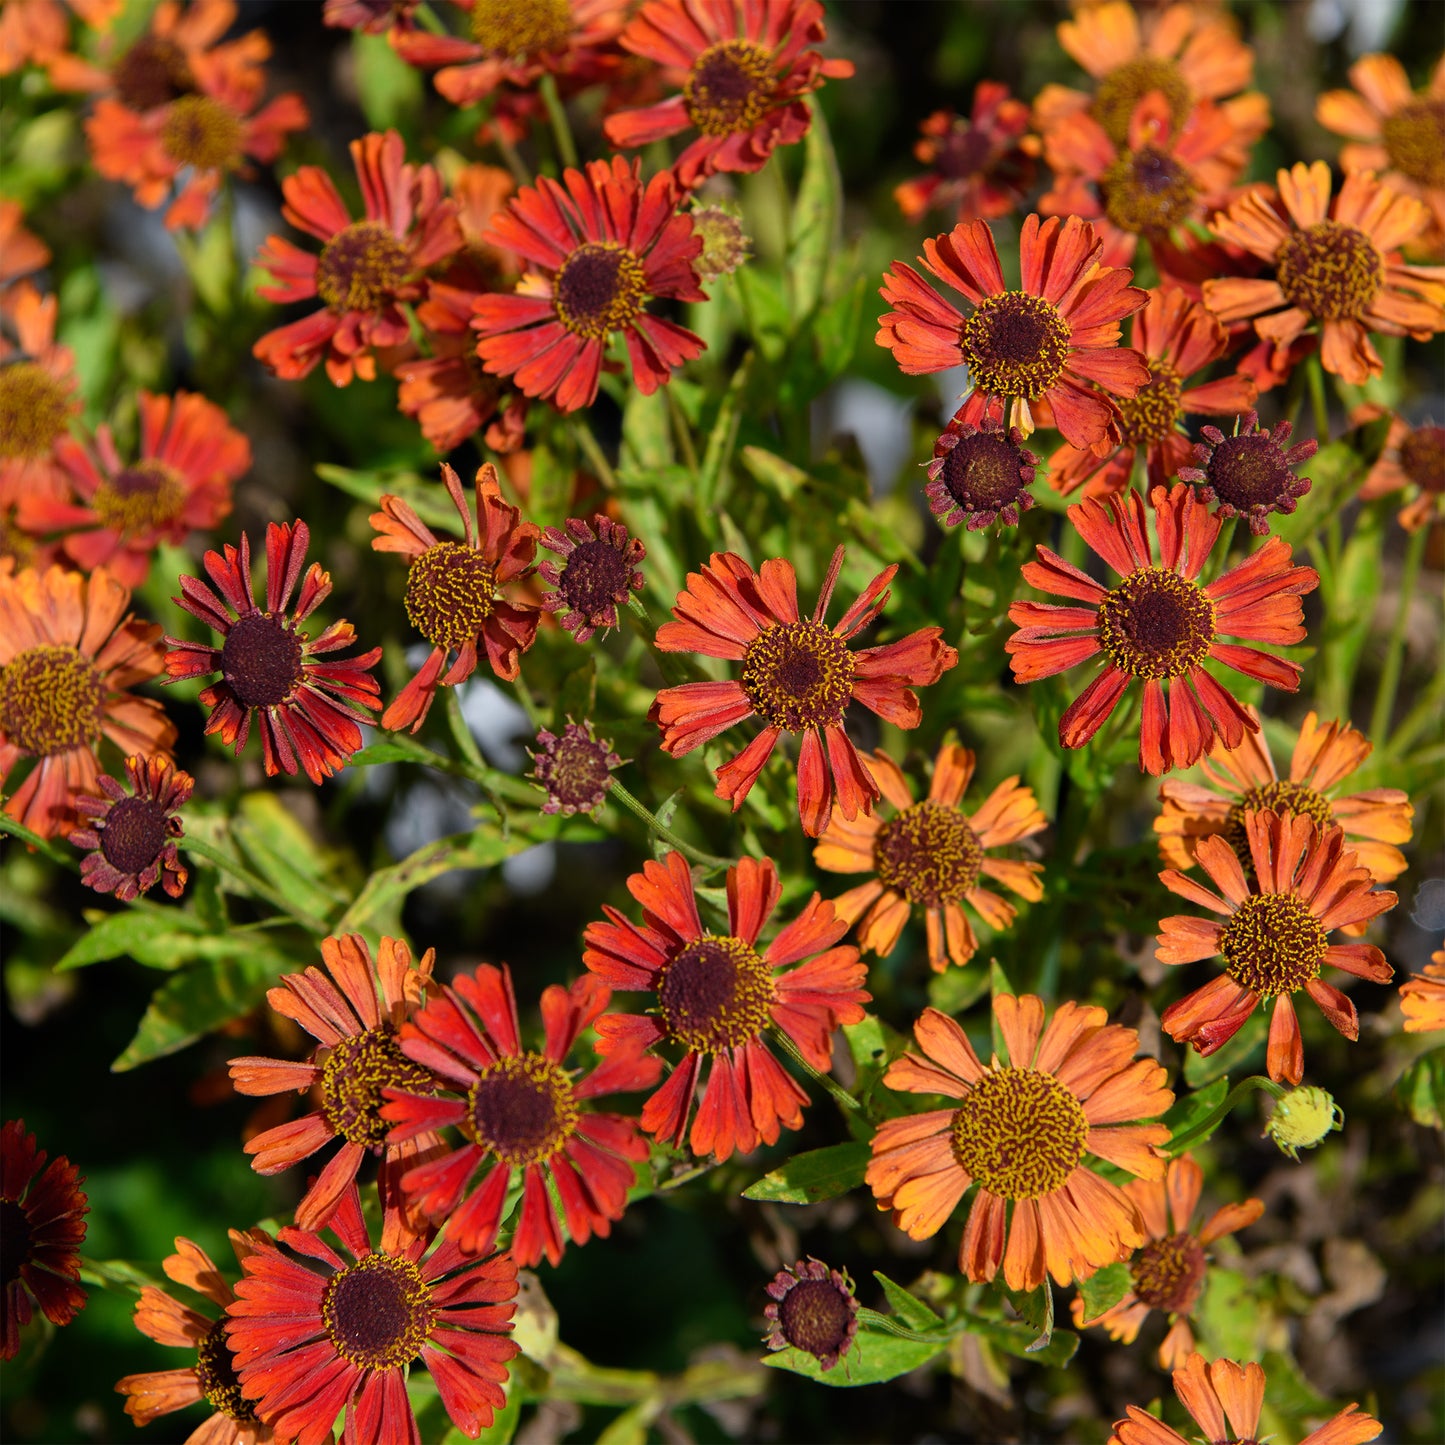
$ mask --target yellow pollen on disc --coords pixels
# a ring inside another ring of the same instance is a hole
[[[389,1126],[379,1115],[385,1100],[382,1090],[388,1086],[414,1093],[429,1094],[435,1091],[429,1070],[407,1058],[398,1044],[393,1030],[385,1025],[354,1036],[343,1037],[331,1050],[324,1065],[321,1086],[323,1116],[334,1132],[348,1142],[375,1149],[384,1144]]]
[[[1052,1074],[1026,1068],[1002,1067],[989,1070],[970,1090],[955,1113],[951,1128],[953,1152],[960,1167],[985,1189],[1005,1200],[1036,1199],[1060,1189],[1069,1179],[1084,1153],[1090,1129],[1081,1104],[1074,1094]]]
[[[494,609],[496,593],[495,571],[474,548],[455,542],[441,542],[423,552],[410,566],[405,594],[407,617],[429,642],[451,651],[458,651],[469,642],[476,642]]]
[[[753,42],[735,39],[711,45],[698,56],[683,87],[683,103],[693,124],[705,135],[722,136],[748,131],[760,121],[770,108],[775,82],[770,53]]]
[[[417,1266],[405,1258],[375,1253],[366,1255],[332,1276],[323,1288],[320,1313],[321,1324],[340,1356],[361,1370],[374,1371],[400,1368],[420,1354],[429,1336],[434,1316],[430,1289]]]
[[[258,1419],[250,1402],[242,1395],[231,1352],[226,1340],[225,1327],[227,1322],[224,1318],[213,1324],[197,1346],[196,1376],[204,1397],[211,1406],[238,1424],[254,1425]]]
[[[1168,362],[1151,358],[1148,363],[1151,373],[1151,381],[1132,398],[1114,397],[1121,414],[1121,431],[1126,444],[1139,446],[1162,440],[1175,432],[1182,413],[1180,403],[1182,381],[1176,369]]]
[[[1142,1304],[1170,1313],[1188,1314],[1196,1303],[1203,1285],[1206,1263],[1202,1246],[1192,1234],[1182,1233],[1149,1242],[1141,1248],[1130,1263],[1133,1291]]]
[[[1277,281],[1288,302],[1316,318],[1327,320],[1358,319],[1375,299],[1385,281],[1382,257],[1367,235],[1354,227],[1328,219],[1291,235],[1281,246],[1277,263]]]
[[[1173,125],[1177,127],[1188,114],[1192,99],[1190,88],[1175,62],[1161,57],[1142,56],[1114,68],[1102,78],[1091,106],[1092,115],[1116,145],[1123,145],[1127,139],[1129,123],[1137,104],[1152,91],[1162,92],[1168,105]]]
[[[1107,216],[1120,228],[1133,233],[1167,231],[1187,219],[1198,192],[1188,168],[1166,152],[1145,146],[1138,151],[1124,154],[1106,169],[1100,181]]]
[[[1152,567],[1136,571],[1107,593],[1098,607],[1099,644],[1115,665],[1133,677],[1150,678],[1175,677],[1186,673],[1205,659],[1216,633],[1213,605],[1201,587],[1164,568]]]
[[[1286,780],[1277,780],[1268,784],[1250,789],[1230,808],[1225,821],[1223,835],[1249,876],[1253,874],[1253,864],[1245,823],[1246,814],[1253,811],[1270,810],[1282,816],[1308,816],[1321,831],[1335,822],[1330,802],[1323,794],[1306,785]]]
[[[477,44],[496,55],[507,57],[523,56],[558,50],[566,46],[573,32],[573,17],[569,0],[476,0],[471,10],[471,32]]]
[[[91,504],[104,526],[115,530],[126,538],[163,529],[178,519],[186,499],[185,488],[178,473],[168,465],[155,459],[144,459],[123,470],[98,488]]]
[[[241,119],[227,107],[206,96],[189,94],[170,104],[161,128],[161,142],[166,153],[179,164],[192,166],[199,170],[227,169],[240,160],[243,131]]]
[[[46,757],[69,749],[94,745],[100,738],[106,689],[90,660],[72,646],[42,645],[23,650],[0,670],[0,729],[11,744],[34,756]]]
[[[960,811],[927,800],[909,808],[880,828],[874,843],[874,865],[879,881],[905,898],[908,902],[933,907],[960,901],[978,883],[984,852],[974,831]]]
[[[1445,188],[1445,100],[1432,98],[1413,100],[1383,120],[1382,139],[1392,167],[1421,186],[1437,190]]]
[[[21,361],[0,367],[0,458],[11,459],[18,458],[37,459],[48,456],[57,440],[66,430],[71,412],[70,402],[64,385],[43,366],[35,362]]]
[[[377,310],[388,301],[405,280],[412,266],[407,250],[387,226],[377,221],[359,221],[348,225],[323,247],[317,264],[316,279],[317,294],[325,304],[335,310],[365,312]]]
[[[580,1112],[571,1082],[564,1071],[540,1053],[530,1052],[502,1058],[484,1069],[468,1091],[468,1114],[461,1128],[472,1140],[511,1168],[521,1168],[546,1161],[556,1154],[576,1132]]]
[[[588,242],[570,253],[553,282],[553,302],[558,321],[574,334],[588,340],[602,340],[630,323],[641,312],[648,293],[644,264],[630,250],[614,242]]]
[[[692,1052],[715,1053],[742,1045],[757,1038],[770,1021],[775,992],[771,970],[755,949],[738,937],[706,934],[690,943],[665,964],[658,989],[659,1009],[670,1036]]]
[[[851,656],[843,639],[822,624],[809,620],[770,625],[746,646],[740,683],[753,708],[769,725],[796,732],[808,728],[825,728],[841,724],[852,691],[853,671]]]
[[[1057,383],[1062,376],[1068,359],[1070,330],[1057,308],[1043,298],[1023,292],[1007,292],[985,297],[961,326],[960,345],[975,389],[990,394],[1036,400]]]
[[[1327,934],[1306,903],[1296,894],[1261,893],[1248,896],[1221,929],[1220,952],[1226,962],[1229,977],[1267,1002],[1278,994],[1296,992],[1319,974],[1327,947]]]

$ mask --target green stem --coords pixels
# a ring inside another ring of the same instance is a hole
[[[695,478],[700,474],[700,464],[695,447],[690,426],[678,400],[674,388],[670,386],[664,388],[675,435],[685,465]]]
[[[53,861],[74,871],[78,870],[79,864],[76,857],[61,850],[58,846],[43,838],[4,813],[0,813],[0,833],[10,834],[24,842],[31,848],[42,853]]]
[[[772,1036],[794,1062],[831,1095],[837,1104],[850,1111],[856,1112],[862,1109],[860,1102],[832,1078],[819,1070],[807,1060],[792,1038],[785,1032],[779,1029],[774,1031]]]
[[[1277,1100],[1288,1091],[1264,1076],[1250,1076],[1235,1086],[1218,1106],[1182,1133],[1173,1137],[1167,1146],[1168,1154],[1177,1157],[1190,1147],[1194,1140],[1207,1134],[1244,1098],[1253,1091],[1262,1090]]]
[[[1325,390],[1324,375],[1318,351],[1309,357],[1306,366],[1309,390],[1317,439],[1322,447],[1326,445],[1330,438],[1329,408]]]
[[[565,109],[561,102],[553,75],[548,71],[541,76],[538,88],[548,115],[559,157],[564,167],[577,168],[579,164],[577,151]]]
[[[463,713],[457,689],[454,685],[446,689],[446,712],[449,731],[471,774],[486,774],[491,771],[487,766]]]
[[[514,689],[534,732],[540,732],[546,728],[546,723],[538,711],[536,702],[520,673],[513,683]]]
[[[572,419],[572,429],[579,446],[598,478],[609,492],[616,493],[619,488],[616,472],[606,457],[586,421],[578,416]]]
[[[1411,534],[1408,542],[1400,586],[1400,597],[1382,665],[1379,686],[1372,714],[1369,736],[1379,744],[1384,742],[1393,714],[1402,668],[1409,615],[1430,529],[1424,525]]]
[[[614,779],[609,793],[637,816],[660,839],[700,866],[710,869],[725,868],[729,866],[729,861],[703,852],[680,838],[618,781]]]
[[[177,841],[180,848],[189,854],[205,859],[243,884],[248,889],[294,920],[308,931],[318,935],[327,935],[331,929],[329,923],[298,911],[278,890],[271,887],[266,881],[233,858],[194,836],[186,835]]]
[[[865,1307],[858,1310],[858,1321],[897,1337],[916,1342],[930,1344],[950,1341],[967,1328],[966,1322],[961,1322],[956,1326],[942,1330],[926,1331],[916,1331],[902,1325],[895,1319]]]
[[[502,157],[507,168],[519,186],[531,185],[532,177],[515,146],[499,127],[493,127],[493,139]]]

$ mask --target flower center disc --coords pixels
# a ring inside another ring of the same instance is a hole
[[[1108,592],[1097,608],[1100,645],[1114,664],[1132,676],[1147,678],[1177,677],[1195,667],[1207,654],[1215,636],[1214,608],[1201,588],[1165,568],[1151,567],[1138,570]]]
[[[174,41],[147,35],[136,42],[114,66],[111,77],[120,102],[131,110],[146,111],[167,104],[195,90],[195,81],[184,51]]]
[[[1435,189],[1445,188],[1445,99],[1421,99],[1408,103],[1382,122],[1383,141],[1392,167],[1424,187]]]
[[[1308,816],[1322,832],[1334,822],[1331,806],[1327,798],[1306,785],[1286,780],[1277,780],[1266,785],[1248,790],[1240,800],[1230,808],[1225,820],[1223,836],[1242,864],[1248,877],[1253,877],[1254,868],[1245,825],[1246,814],[1252,811],[1271,810],[1282,816]]]
[[[1148,1243],[1139,1250],[1130,1264],[1134,1292],[1142,1304],[1171,1313],[1187,1315],[1195,1304],[1201,1289],[1205,1272],[1204,1251],[1198,1240],[1189,1233],[1181,1233]]]
[[[990,1071],[971,1089],[955,1113],[952,1125],[953,1150],[959,1165],[985,1189],[1004,1199],[1037,1199],[1062,1187],[1082,1158],[1090,1130],[1080,1102],[1054,1075],[1029,1068],[1001,1067]]]
[[[69,401],[64,386],[42,366],[36,363],[21,361],[0,368],[0,458],[40,458],[49,454],[57,438],[65,432],[70,414]]]
[[[960,812],[928,800],[910,807],[880,829],[874,844],[874,864],[879,881],[911,902],[932,907],[960,901],[977,883],[984,854],[974,831]]]
[[[996,511],[1021,500],[1029,491],[1023,477],[1027,466],[1022,450],[1000,432],[980,432],[974,436],[962,438],[945,456],[940,478],[951,498],[967,512]]]
[[[240,158],[243,124],[231,110],[206,96],[189,94],[171,103],[162,125],[161,140],[164,150],[176,162],[203,170],[227,168]]]
[[[1281,247],[1277,264],[1277,281],[1290,304],[1326,321],[1358,318],[1376,297],[1384,281],[1383,265],[1378,251],[1364,233],[1354,227],[1327,219],[1289,237]]]
[[[316,285],[318,295],[332,310],[366,312],[379,310],[403,282],[411,265],[407,250],[386,225],[374,220],[351,223],[323,247],[317,264]]]
[[[406,615],[421,634],[434,645],[455,651],[478,638],[495,605],[495,571],[474,548],[455,542],[441,542],[424,551],[410,566],[405,593]]]
[[[571,1082],[559,1067],[540,1054],[529,1051],[520,1056],[503,1057],[485,1069],[469,1090],[466,1129],[473,1141],[510,1167],[519,1168],[545,1161],[557,1153],[576,1130],[579,1112]]]
[[[1164,94],[1175,128],[1186,118],[1191,104],[1191,90],[1174,61],[1160,57],[1142,56],[1112,69],[1101,80],[1091,108],[1094,117],[1115,145],[1125,144],[1131,118],[1139,102],[1153,90]]]
[[[1198,192],[1189,170],[1167,153],[1152,147],[1143,147],[1139,151],[1124,154],[1104,171],[1101,181],[1107,216],[1118,226],[1133,233],[1169,230],[1187,218]]]
[[[404,1055],[391,1028],[385,1025],[355,1036],[343,1037],[332,1048],[324,1066],[321,1084],[323,1117],[334,1132],[348,1142],[372,1148],[383,1145],[389,1126],[379,1115],[385,1100],[382,1091],[387,1087],[426,1096],[435,1092],[430,1072]]]
[[[738,937],[706,934],[689,944],[665,965],[658,991],[660,1010],[670,1035],[692,1052],[713,1053],[740,1046],[758,1037],[768,1023],[775,992],[770,969],[754,949]]]
[[[121,873],[137,877],[157,861],[169,837],[167,811],[160,803],[152,799],[132,796],[120,799],[109,810],[100,833],[100,847],[103,857]]]
[[[103,525],[129,537],[165,528],[179,517],[185,501],[185,490],[177,473],[166,464],[154,459],[143,459],[102,484],[96,491],[92,504]]]
[[[770,53],[750,41],[733,39],[710,46],[698,56],[683,87],[683,103],[693,124],[706,135],[723,136],[752,129],[768,111],[775,87]]]
[[[852,690],[852,661],[845,642],[821,623],[808,620],[771,625],[746,646],[740,683],[755,711],[771,725],[790,731],[836,726],[841,722]]]
[[[1445,426],[1423,426],[1410,432],[1398,447],[1399,465],[1409,478],[1428,492],[1438,494],[1445,490]]]
[[[572,251],[555,278],[553,301],[559,321],[574,334],[590,340],[601,340],[631,322],[640,312],[648,290],[643,264],[630,250],[613,242],[589,242]]]
[[[1267,1001],[1282,993],[1293,993],[1318,975],[1327,947],[1326,933],[1305,902],[1295,894],[1264,893],[1247,896],[1221,930],[1220,951],[1227,964],[1227,974],[1237,983]]]
[[[568,557],[560,575],[559,590],[570,608],[592,620],[601,621],[612,615],[610,609],[627,604],[633,569],[626,556],[615,546],[599,538],[578,545]]]
[[[233,1421],[249,1424],[258,1421],[252,1406],[242,1395],[231,1352],[225,1337],[226,1319],[216,1321],[198,1344],[196,1372],[203,1395],[210,1404]]]
[[[402,1258],[370,1253],[331,1277],[324,1287],[321,1305],[321,1321],[339,1355],[358,1368],[369,1370],[396,1369],[418,1356],[427,1341],[433,1320],[429,1288],[416,1265]]]
[[[1162,440],[1174,432],[1181,415],[1180,399],[1182,392],[1182,381],[1176,369],[1166,361],[1150,358],[1148,363],[1151,373],[1151,381],[1132,398],[1114,397],[1121,414],[1121,428],[1126,445],[1139,446]]]
[[[609,751],[602,743],[582,735],[564,733],[550,754],[551,762],[545,781],[548,794],[562,807],[570,807],[578,811],[589,811],[601,802],[611,787],[611,771],[608,765]]]
[[[93,666],[77,649],[67,646],[43,645],[20,651],[8,665],[0,669],[0,726],[10,743],[35,756],[44,757],[69,749],[93,744],[100,739],[105,690]]]
[[[5,1199],[0,1201],[0,1289],[7,1289],[10,1284],[19,1278],[22,1265],[28,1262],[30,1253],[30,1226],[25,1210],[16,1202]]]
[[[1230,437],[1214,448],[1206,468],[1206,482],[1214,491],[1218,500],[1242,511],[1261,505],[1267,507],[1286,499],[1294,478],[1278,444],[1260,434],[1249,434]]]
[[[820,1358],[839,1353],[847,1343],[849,1327],[854,1317],[854,1301],[830,1278],[800,1280],[792,1286],[779,1304],[778,1320],[784,1337],[790,1345]]]
[[[573,17],[569,0],[477,0],[471,11],[471,29],[474,40],[485,49],[499,56],[521,56],[562,49],[569,41],[573,28]]]
[[[1036,400],[1062,377],[1069,352],[1069,328],[1056,308],[1045,299],[1019,291],[985,297],[961,327],[960,344],[977,390],[1003,396],[1015,396]]]
[[[223,677],[238,701],[245,707],[272,707],[287,701],[304,678],[302,638],[292,627],[268,613],[254,612],[241,615],[231,627],[221,651],[221,669]]]

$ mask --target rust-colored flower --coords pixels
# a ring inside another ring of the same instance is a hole
[[[41,240],[24,226],[24,210],[18,201],[0,197],[0,294],[14,282],[48,264],[51,258],[50,248]]]
[[[1219,1208],[1197,1231],[1191,1227],[1202,1189],[1204,1172],[1189,1155],[1171,1160],[1163,1180],[1130,1180],[1123,1189],[1140,1210],[1147,1239],[1130,1258],[1131,1288],[1113,1307],[1088,1319],[1082,1298],[1076,1297],[1070,1308],[1076,1326],[1102,1325],[1112,1340],[1132,1344],[1150,1313],[1157,1309],[1167,1315],[1171,1326],[1156,1355],[1161,1368],[1171,1370],[1182,1365],[1196,1346],[1190,1318],[1199,1301],[1208,1272],[1208,1248],[1212,1243],[1255,1222],[1264,1211],[1263,1201],[1254,1198]]]
[[[805,833],[817,838],[827,826],[836,805],[846,819],[870,810],[880,791],[843,727],[847,705],[854,699],[899,728],[917,728],[923,714],[911,686],[931,684],[957,662],[957,652],[942,641],[942,627],[922,628],[895,642],[854,652],[847,644],[884,609],[896,564],[879,573],[831,629],[823,621],[842,567],[844,548],[836,549],[811,619],[799,617],[795,569],[783,558],[768,559],[757,572],[734,553],[714,553],[699,573],[691,573],[656,641],[661,652],[692,651],[741,663],[739,680],[689,683],[661,690],[648,715],[663,730],[663,749],[673,757],[685,755],[749,716],[761,716],[765,727],[739,755],[718,770],[716,793],[739,809],[783,732],[801,733],[797,776],[799,814]]]
[[[824,1371],[832,1370],[847,1354],[856,1335],[858,1309],[853,1284],[846,1271],[839,1272],[811,1256],[779,1271],[764,1290],[771,1300],[763,1312],[770,1330],[764,1342],[771,1351],[792,1347],[812,1356]]]
[[[611,773],[625,761],[612,750],[611,743],[596,737],[591,723],[577,724],[569,719],[560,736],[545,729],[537,734],[535,751],[529,750],[534,762],[533,778],[547,796],[540,809],[543,814],[573,815],[579,812],[592,813],[604,802],[612,784]]]
[[[774,862],[744,858],[727,872],[728,933],[714,934],[701,923],[689,866],[675,851],[629,878],[627,887],[644,911],[640,926],[605,904],[606,922],[587,926],[583,964],[614,990],[656,992],[657,1008],[643,1015],[606,1015],[597,1021],[598,1049],[604,1056],[626,1055],[635,1047],[672,1046],[684,1052],[664,1084],[645,1102],[640,1119],[644,1130],[677,1149],[686,1140],[695,1155],[725,1159],[777,1141],[781,1128],[800,1129],[807,1095],[780,1066],[764,1040],[770,1029],[784,1033],[813,1068],[825,1073],[831,1066],[833,1033],[839,1026],[859,1022],[870,996],[862,987],[867,972],[854,947],[838,944],[848,926],[817,893],[765,949],[757,942],[782,893]],[[705,1060],[712,1061],[690,1132],[688,1122]]]
[[[1429,962],[1422,973],[1409,976],[1399,987],[1404,1032],[1421,1033],[1445,1030],[1445,947],[1434,951]]]
[[[65,53],[70,42],[70,18],[71,12],[87,26],[97,29],[106,29],[123,8],[124,0],[9,0],[0,10],[0,75],[10,74],[27,65],[51,66]]]
[[[1282,646],[1304,640],[1300,597],[1318,586],[1318,575],[1310,568],[1292,565],[1290,545],[1276,537],[1206,587],[1197,581],[1223,524],[1183,483],[1150,492],[1162,565],[1154,565],[1143,497],[1134,491],[1075,504],[1067,513],[1085,542],[1124,579],[1109,590],[1041,544],[1022,574],[1033,587],[1085,604],[1066,606],[1018,600],[1008,610],[1019,629],[1006,644],[1016,681],[1034,682],[1100,656],[1103,668],[1059,719],[1059,739],[1065,748],[1083,747],[1108,717],[1132,682],[1143,683],[1139,765],[1152,775],[1194,764],[1217,736],[1233,747],[1258,723],[1203,665],[1211,660],[1276,687],[1296,691],[1301,667],[1253,647],[1220,641],[1225,636]]]
[[[542,595],[541,606],[550,613],[560,613],[561,625],[580,642],[587,642],[600,628],[604,633],[618,625],[618,608],[627,605],[631,593],[642,589],[645,579],[638,566],[646,557],[646,547],[639,538],[631,537],[626,526],[598,512],[589,524],[578,518],[566,518],[565,531],[549,526],[540,535],[541,546],[565,558],[561,566],[547,559],[538,567],[539,575],[555,589]]]
[[[52,566],[41,572],[28,568],[13,573],[0,568],[0,781],[6,788],[5,812],[44,838],[67,834],[78,826],[77,799],[98,792],[101,771],[96,752],[103,736],[117,746],[122,756],[169,757],[177,733],[157,701],[132,694],[133,686],[159,676],[165,668],[160,627],[126,613],[131,592],[101,567],[89,578]],[[16,769],[27,758],[35,761],[27,777],[16,786]]]
[[[1401,526],[1412,533],[1429,523],[1445,519],[1445,427],[1429,422],[1413,426],[1404,417],[1391,413],[1374,403],[1364,403],[1352,413],[1352,420],[1359,425],[1389,414],[1390,424],[1382,452],[1357,493],[1361,500],[1369,500],[1401,489],[1406,493],[1406,502],[1397,516]]]
[[[1298,498],[1310,491],[1311,479],[1295,474],[1294,469],[1312,457],[1318,449],[1318,442],[1311,438],[1287,448],[1293,429],[1291,422],[1282,420],[1272,430],[1258,426],[1258,413],[1251,410],[1237,419],[1233,434],[1227,435],[1212,424],[1201,429],[1202,440],[1193,448],[1192,466],[1175,468],[1179,479],[1197,485],[1199,500],[1216,506],[1216,515],[1226,520],[1242,516],[1256,537],[1268,533],[1270,513],[1290,514],[1296,510]]]
[[[896,815],[889,820],[864,814],[850,821],[836,814],[814,850],[814,862],[826,871],[844,873],[869,872],[874,877],[832,901],[839,916],[858,925],[857,939],[863,951],[890,955],[914,907],[924,908],[930,967],[936,971],[966,964],[979,946],[963,904],[1000,930],[1008,927],[1016,914],[1015,906],[983,884],[990,878],[1030,901],[1043,897],[1040,864],[996,856],[991,851],[1039,834],[1048,824],[1030,789],[1011,776],[998,785],[975,811],[965,814],[961,803],[977,765],[974,752],[947,741],[935,758],[927,799],[919,803],[899,766],[881,750],[868,757],[868,767]]]
[[[69,479],[56,460],[56,446],[81,408],[73,351],[55,341],[58,301],[54,295],[44,296],[27,280],[12,286],[0,301],[0,321],[15,340],[0,331],[0,506],[14,505],[28,498],[48,497],[62,500],[69,495]]]
[[[1139,1041],[1135,1030],[1109,1024],[1104,1008],[1064,1002],[1044,1028],[1044,1004],[1037,996],[996,995],[992,1006],[1006,1056],[983,1065],[959,1024],[934,1008],[926,1009],[913,1029],[923,1057],[907,1052],[889,1066],[882,1082],[894,1091],[944,1096],[958,1101],[955,1107],[885,1120],[875,1133],[866,1178],[882,1209],[892,1210],[894,1222],[913,1239],[928,1239],[942,1228],[966,1193],[976,1184],[959,1255],[959,1268],[971,1281],[991,1281],[1001,1271],[1010,1290],[1035,1290],[1049,1275],[1061,1285],[1086,1277],[1146,1240],[1138,1205],[1086,1161],[1090,1155],[1147,1180],[1163,1178],[1168,1126],[1151,1122],[1174,1102],[1163,1067],[1150,1058],[1135,1059]]]
[[[103,775],[97,780],[103,797],[79,796],[75,808],[87,821],[68,837],[72,846],[89,851],[81,863],[81,881],[90,888],[128,902],[149,891],[158,881],[170,897],[180,897],[189,873],[179,858],[176,841],[184,834],[178,811],[190,797],[195,780],[162,757],[129,757],[124,764],[130,793],[116,779]]]
[[[358,30],[368,34],[385,34],[393,30],[408,31],[415,28],[414,13],[421,0],[325,0],[322,18],[324,24],[330,27]]]
[[[1162,882],[1174,893],[1221,916],[1222,923],[1185,915],[1161,919],[1157,958],[1166,964],[1179,965],[1216,957],[1223,959],[1224,973],[1165,1009],[1161,1026],[1177,1042],[1192,1044],[1201,1055],[1211,1055],[1232,1038],[1261,1002],[1272,1003],[1267,1063],[1272,1080],[1297,1085],[1303,1076],[1303,1043],[1291,996],[1304,989],[1343,1038],[1358,1038],[1357,1010],[1347,996],[1318,977],[1326,964],[1375,982],[1388,982],[1394,972],[1378,947],[1357,943],[1330,944],[1328,933],[1349,924],[1363,924],[1394,907],[1397,894],[1373,888],[1370,872],[1346,846],[1342,828],[1319,829],[1307,814],[1283,816],[1267,811],[1245,813],[1244,826],[1254,871],[1253,889],[1234,851],[1222,836],[1206,837],[1196,845],[1196,860],[1219,890],[1218,894],[1171,868],[1159,874]]]
[[[953,417],[935,443],[932,460],[927,464],[928,483],[924,489],[931,509],[945,528],[965,522],[967,531],[978,530],[998,521],[1007,526],[1017,525],[1022,514],[1036,504],[1031,489],[1040,457],[1022,446],[1023,434],[1016,426],[1005,429],[996,417],[985,417],[980,427]]]

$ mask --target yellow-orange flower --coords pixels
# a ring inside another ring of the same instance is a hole
[[[0,507],[31,498],[68,499],[71,483],[55,457],[56,443],[67,434],[72,417],[81,411],[73,352],[55,341],[58,305],[56,296],[44,296],[28,281],[20,281],[5,293],[0,308],[0,320],[15,339],[0,333]]]
[[[1411,975],[1400,987],[1401,1005],[1405,1017],[1404,1032],[1423,1033],[1445,1030],[1445,946],[1433,952],[1422,974]]]
[[[1400,489],[1408,496],[1396,519],[1404,529],[1412,533],[1429,523],[1445,518],[1445,427],[1428,421],[1418,426],[1374,403],[1367,402],[1354,409],[1350,420],[1358,426],[1388,415],[1392,417],[1382,452],[1360,487],[1358,497],[1364,502]]]

